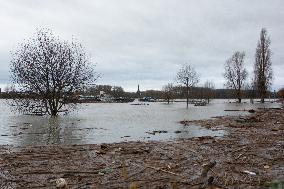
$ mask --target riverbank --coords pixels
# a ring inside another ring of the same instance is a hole
[[[192,124],[199,124],[213,130],[223,129],[228,133],[223,137],[203,137],[165,142],[133,142],[96,145],[42,146],[12,147],[4,145],[0,147],[0,188],[56,188],[56,179],[65,178],[68,188],[191,188],[209,187],[213,185],[220,188],[261,188],[274,181],[284,181],[284,110],[278,109],[262,109],[250,115],[243,117],[218,117],[209,120],[191,121],[185,122],[184,127],[188,127]]]

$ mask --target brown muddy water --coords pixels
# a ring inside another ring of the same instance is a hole
[[[187,120],[193,120],[208,119],[216,116],[233,115],[247,115],[248,111],[223,111],[226,110],[244,110],[260,108],[264,108],[279,107],[280,105],[276,103],[272,103],[258,104],[260,103],[251,104],[247,101],[241,104],[231,103],[227,100],[213,100],[208,106],[196,106],[190,105],[189,109],[186,109],[186,104],[182,102],[173,103],[169,105],[161,102],[149,103],[145,105],[131,105],[131,103],[104,103],[82,104],[78,106],[77,110],[67,115],[55,118],[51,118],[47,116],[39,116],[21,115],[11,111],[10,107],[6,105],[5,100],[1,100],[0,103],[0,144],[10,144],[19,146],[32,145],[61,144],[87,144],[108,143],[128,141],[169,140],[205,136],[222,136],[226,133],[222,130],[213,130],[207,129],[198,125],[192,125],[189,127],[185,127],[178,121]]]

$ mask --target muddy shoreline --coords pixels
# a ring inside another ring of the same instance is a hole
[[[88,145],[50,146],[35,146],[17,147],[6,145],[0,146],[0,188],[56,188],[56,179],[63,178],[67,181],[67,188],[194,188],[264,188],[273,182],[284,182],[284,109],[260,109],[248,116],[236,117],[217,117],[213,119],[188,122],[183,126],[189,128],[191,124],[198,124],[214,130],[223,129],[228,133],[223,137],[199,137],[188,139],[165,142],[152,141],[148,142],[130,142],[96,145],[92,144]]]

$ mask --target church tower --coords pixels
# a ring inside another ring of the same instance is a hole
[[[141,95],[139,84],[138,83],[137,96],[138,97],[142,96]]]

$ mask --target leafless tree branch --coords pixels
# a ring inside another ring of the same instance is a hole
[[[245,84],[246,79],[248,74],[245,68],[244,67],[244,60],[245,54],[246,53],[237,51],[226,61],[225,66],[225,71],[224,76],[226,80],[226,84],[225,85],[229,88],[234,89],[239,102],[240,104],[241,100],[241,91],[243,88]]]
[[[81,44],[75,41],[70,42],[61,40],[53,35],[52,31],[43,27],[42,29],[37,30],[35,37],[30,39],[19,45],[18,49],[12,53],[11,68],[11,76],[14,83],[18,85],[21,89],[22,94],[29,95],[25,98],[19,98],[16,104],[21,110],[24,107],[31,113],[35,111],[33,107],[27,104],[36,104],[37,107],[42,107],[40,111],[54,116],[61,112],[66,104],[69,103],[72,98],[74,98],[75,92],[96,81],[98,75],[94,72],[93,67],[84,49]],[[30,103],[26,103],[29,99]],[[20,102],[23,102],[22,106]]]

